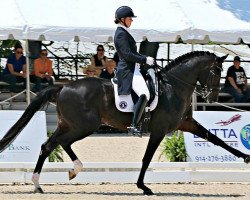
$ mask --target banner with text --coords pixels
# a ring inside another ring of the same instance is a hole
[[[193,114],[194,119],[207,129],[213,134],[217,136],[230,146],[241,151],[242,153],[250,154],[250,112],[229,112],[207,111],[195,111]],[[211,143],[207,141],[188,132],[184,132],[185,145],[187,152],[188,156],[188,160],[195,162],[243,162],[243,159],[237,157],[222,148]]]
[[[33,117],[27,125],[17,137],[14,142],[9,145],[0,155],[0,162],[36,162],[38,158],[41,148],[42,143],[46,142],[47,137],[46,120],[46,116],[44,111],[38,111]],[[8,110],[4,111],[0,111],[0,139],[5,135],[12,125],[20,118],[24,111],[13,111]]]

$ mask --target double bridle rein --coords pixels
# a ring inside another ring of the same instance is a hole
[[[213,91],[218,91],[220,90],[220,86],[218,85],[219,86],[214,86],[208,83],[211,82],[212,84],[214,77],[220,77],[220,75],[216,74],[215,71],[216,68],[220,70],[221,71],[222,69],[216,65],[216,67],[214,62],[211,68],[210,68],[208,77],[206,83],[203,85],[197,85],[196,83],[195,91],[194,91],[197,95],[201,96],[204,100],[208,100],[207,99],[211,93],[215,92]]]
[[[180,82],[181,82],[187,86],[193,88],[195,88],[194,93],[195,93],[200,96],[206,101],[209,96],[209,95],[215,91],[219,91],[220,90],[220,86],[210,86],[209,83],[210,81],[211,83],[215,76],[220,77],[220,75],[216,74],[215,71],[216,68],[220,70],[221,71],[222,69],[216,65],[215,66],[215,62],[214,62],[211,67],[209,71],[209,74],[205,84],[201,85],[196,83],[195,85],[188,83],[185,81],[175,76],[174,74],[170,73],[165,74],[160,73],[162,78],[162,81],[167,82],[168,82],[167,78],[166,76],[168,75],[172,77]],[[157,66],[154,67],[156,71],[161,72],[164,68]]]

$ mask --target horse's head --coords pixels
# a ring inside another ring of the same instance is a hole
[[[218,57],[216,56],[215,58],[208,68],[202,73],[201,74],[199,78],[199,83],[200,81],[201,87],[199,88],[197,88],[197,92],[201,94],[201,95],[206,101],[210,103],[215,102],[218,100],[218,96],[220,89],[220,81],[222,69],[222,64],[227,57],[229,55],[224,55],[226,56]]]

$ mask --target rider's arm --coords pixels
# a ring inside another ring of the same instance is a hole
[[[127,33],[123,32],[120,32],[116,39],[116,47],[122,55],[122,56],[125,60],[129,62],[146,63],[146,56],[140,54],[136,52],[137,53],[134,53],[132,52],[128,43],[128,38]]]

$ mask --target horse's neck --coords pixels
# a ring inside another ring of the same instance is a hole
[[[180,67],[178,68],[174,68],[170,70],[167,73],[168,78],[169,76],[169,81],[171,85],[179,90],[184,90],[187,92],[192,93],[194,89],[197,82],[198,72],[197,68],[187,67]]]
[[[181,98],[185,99],[189,99],[192,95],[196,86],[198,78],[200,71],[204,65],[200,64],[204,62],[203,58],[198,60],[194,57],[187,62],[185,62],[181,63],[167,71],[166,74],[168,78],[168,81],[177,95]]]

